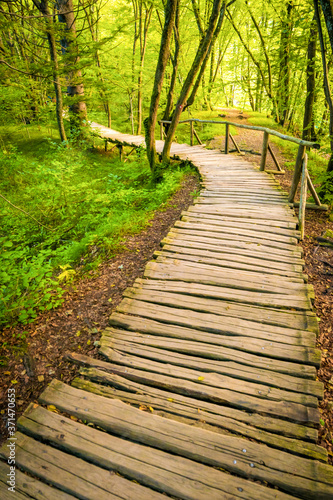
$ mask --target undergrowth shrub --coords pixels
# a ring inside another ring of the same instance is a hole
[[[88,142],[82,141],[78,147],[71,144],[67,147],[45,139],[34,151],[22,151],[9,144],[0,151],[0,192],[6,199],[0,198],[1,233],[0,242],[2,250],[0,257],[0,324],[18,321],[25,323],[33,321],[39,312],[56,307],[62,302],[66,281],[71,281],[79,264],[81,272],[96,267],[100,261],[113,255],[124,247],[123,239],[126,235],[140,231],[152,216],[152,212],[162,206],[178,187],[185,174],[189,172],[189,167],[172,166],[165,171],[161,183],[153,186],[144,151],[140,150],[129,157],[125,163],[96,149],[92,150]]]

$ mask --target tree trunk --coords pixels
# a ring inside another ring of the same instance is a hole
[[[174,35],[175,51],[173,57],[171,57],[171,60],[173,68],[170,84],[168,91],[166,107],[163,115],[162,120],[167,120],[167,121],[171,120],[171,116],[173,105],[173,98],[176,82],[178,72],[179,58],[180,51],[179,30],[179,4],[178,2],[175,18],[175,22],[173,31]],[[165,130],[167,134],[169,126],[165,124]]]
[[[79,55],[76,32],[75,17],[74,13],[73,0],[57,0],[58,16],[59,21],[65,25],[65,35],[61,41],[62,49],[64,53],[68,53],[70,56],[70,70],[68,74],[68,81],[67,94],[73,99],[73,103],[70,106],[72,126],[81,128],[85,123],[87,116],[87,112],[86,105],[83,99],[84,93],[84,89],[82,79],[82,74],[81,70],[77,68],[80,59]]]
[[[65,132],[63,116],[63,103],[61,85],[59,74],[58,56],[57,52],[56,43],[53,27],[53,18],[51,15],[48,5],[47,0],[41,0],[39,3],[37,0],[33,0],[35,5],[38,9],[45,17],[46,26],[47,26],[46,30],[50,53],[51,60],[53,64],[53,78],[56,100],[56,114],[59,133],[61,141],[67,141],[66,132]]]
[[[171,145],[182,111],[186,103],[187,98],[196,76],[202,64],[205,60],[213,39],[216,25],[220,14],[222,0],[214,0],[213,6],[207,31],[198,48],[194,61],[185,81],[178,100],[173,116],[172,121],[165,141],[162,158],[164,162],[168,162],[170,153]]]
[[[283,6],[281,15],[282,19],[281,26],[280,51],[280,60],[279,75],[277,97],[278,112],[276,120],[280,122],[282,126],[285,125],[286,120],[289,113],[289,92],[290,70],[289,64],[291,31],[292,27],[291,19],[291,15],[293,7],[293,0],[288,0],[286,10]]]
[[[329,108],[330,113],[329,130],[330,142],[331,154],[327,168],[327,172],[333,172],[333,103],[330,88],[329,81],[324,42],[319,10],[318,0],[314,0],[315,14],[318,30],[321,52],[323,68],[324,78],[324,88],[326,100]]]
[[[165,8],[165,20],[161,40],[160,51],[155,73],[154,83],[151,100],[149,117],[144,121],[145,129],[145,135],[147,152],[147,156],[153,176],[156,174],[156,158],[155,135],[155,128],[157,119],[158,107],[161,93],[165,70],[169,58],[170,50],[170,45],[177,7],[178,0],[167,0]]]
[[[153,6],[151,4],[146,10],[144,24],[142,21],[142,3],[140,6],[140,20],[139,24],[140,40],[140,65],[138,79],[138,98],[137,121],[137,135],[141,134],[142,114],[142,88],[143,72],[145,55],[146,51],[148,30],[149,28]]]
[[[310,30],[310,34],[308,43],[306,72],[307,76],[307,95],[305,103],[304,117],[303,124],[303,130],[302,139],[310,141],[314,141],[316,140],[314,128],[313,114],[313,110],[315,93],[315,68],[316,50],[317,30],[317,26],[316,21],[314,16],[311,25]]]

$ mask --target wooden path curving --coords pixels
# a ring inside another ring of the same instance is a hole
[[[302,249],[298,246],[297,218],[274,179],[240,158],[185,145],[173,144],[171,154],[190,161],[199,168],[202,179],[201,195],[170,231],[153,261],[147,264],[144,279],[139,279],[125,292],[123,300],[110,319],[110,327],[102,334],[100,351],[105,361],[74,354],[69,357],[81,366],[80,373],[71,386],[55,379],[40,397],[40,405],[31,405],[19,420],[15,443],[17,471],[15,496],[6,489],[8,465],[0,462],[0,498],[5,499],[105,499],[150,500],[168,498],[196,500],[247,499],[258,500],[302,498],[308,500],[333,499],[333,468],[327,464],[327,451],[317,444],[319,420],[318,401],[323,395],[323,385],[315,378],[321,354],[316,348],[317,320],[312,308],[313,290],[303,273]],[[101,136],[119,144],[140,146],[145,139],[122,134],[99,126]],[[3,446],[1,455],[8,457],[9,447]],[[161,151],[163,141],[157,141],[157,150]]]

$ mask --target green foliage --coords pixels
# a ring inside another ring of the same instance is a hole
[[[161,181],[155,185],[151,184],[150,172],[143,149],[132,155],[123,163],[119,162],[118,153],[106,154],[98,149],[92,149],[88,141],[81,141],[80,147],[61,144],[45,138],[37,145],[28,140],[19,143],[19,148],[8,144],[0,153],[0,191],[17,209],[0,198],[0,216],[2,220],[0,243],[3,250],[0,256],[0,324],[17,320],[25,323],[33,320],[39,312],[57,307],[63,300],[66,285],[74,280],[78,272],[77,265],[82,272],[97,266],[100,261],[122,250],[126,235],[140,231],[147,223],[153,212],[166,202],[170,196],[178,187],[185,173],[189,171],[189,167],[172,166],[164,172]],[[29,144],[30,148],[29,154],[22,153]]]

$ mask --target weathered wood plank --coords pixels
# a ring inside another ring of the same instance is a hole
[[[258,258],[264,261],[290,264],[293,265],[303,265],[304,261],[298,256],[290,255],[277,252],[272,252],[266,251],[269,247],[265,247],[265,251],[260,245],[254,245],[250,243],[242,245],[238,245],[237,242],[230,240],[222,245],[213,240],[209,242],[203,238],[202,240],[198,238],[192,238],[188,235],[172,235],[171,232],[161,241],[162,246],[166,244],[180,246],[188,248],[195,248],[209,250],[224,254],[231,254],[254,258]]]
[[[304,340],[304,346],[310,345],[305,340],[311,340],[312,346],[315,341],[315,336],[308,332],[303,332],[304,335],[300,335],[300,331],[293,324],[285,325],[278,321],[279,314],[269,310],[263,311],[263,318],[260,314],[263,308],[260,308],[250,311],[245,307],[234,305],[215,299],[196,297],[189,295],[175,293],[171,293],[165,288],[161,294],[154,293],[154,289],[145,284],[143,279],[141,287],[139,282],[132,288],[126,289],[124,296],[130,298],[160,305],[174,307],[178,309],[189,309],[195,312],[200,312],[209,314],[227,316],[230,324],[234,325],[243,326],[254,331],[256,330],[277,335],[283,335],[288,337],[288,339],[278,340],[290,344],[296,344],[301,346]],[[318,352],[316,352],[314,360],[317,365],[318,362]],[[175,312],[170,309],[171,314],[178,314],[178,311]],[[247,333],[246,335],[254,336],[256,335]],[[234,315],[229,311],[235,311]],[[297,315],[293,317],[297,320]],[[271,318],[276,318],[274,322]],[[299,339],[295,342],[294,338]],[[244,315],[245,311],[249,313]],[[208,319],[209,315],[204,317]],[[192,317],[192,312],[189,313]],[[290,321],[293,315],[291,314]]]
[[[199,399],[222,404],[226,404],[238,409],[264,414],[268,416],[280,418],[302,424],[312,426],[318,426],[319,422],[319,413],[317,408],[307,406],[297,403],[286,401],[269,401],[263,400],[258,397],[241,393],[228,389],[218,388],[202,385],[201,383],[189,381],[182,378],[178,378],[138,369],[110,363],[112,372],[116,374],[142,384],[149,385]],[[80,372],[82,375],[96,382],[107,384],[109,380],[109,374],[93,368],[82,368]]]
[[[203,333],[196,335],[196,340],[201,342],[205,338],[209,338],[211,343],[215,345],[220,345],[241,350],[247,352],[255,353],[265,357],[275,358],[282,360],[300,362],[313,365],[319,367],[321,359],[321,350],[303,345],[296,345],[300,340],[297,336],[299,330],[285,329],[286,336],[289,337],[284,341],[265,340],[264,335],[259,338],[255,335],[249,338],[249,335],[242,335],[234,337],[229,334],[225,335],[218,335],[210,334],[206,331]],[[210,311],[215,314],[219,314],[218,310],[208,306],[205,308],[201,306],[195,307],[195,299],[193,305],[189,296],[187,301],[183,301],[173,294],[158,295],[152,291],[150,297],[147,290],[143,293],[133,293],[128,288],[125,292],[126,297],[166,306],[182,308],[188,308],[192,311],[206,312]],[[272,325],[258,324],[245,320],[237,319],[234,325],[243,326],[249,329],[258,326],[262,327],[263,332],[277,333],[283,329]],[[225,310],[226,321],[232,320]],[[289,333],[294,336],[293,340],[290,339]],[[179,301],[177,304],[177,297]]]
[[[24,417],[19,420],[19,427],[26,432],[49,442],[67,452],[86,459],[95,464],[109,470],[113,470],[145,485],[181,499],[194,500],[204,500],[208,497],[217,500],[231,498],[244,498],[253,499],[255,494],[260,494],[262,498],[285,498],[285,494],[278,492],[277,497],[273,496],[271,490],[259,485],[254,484],[242,479],[237,479],[238,486],[242,486],[242,496],[235,485],[230,480],[230,475],[182,457],[177,456],[139,444],[128,441],[124,447],[124,441],[120,438],[106,434],[92,428],[80,425],[66,418],[38,407],[30,412],[26,412]]]
[[[255,271],[246,269],[243,270],[238,268],[236,269],[226,266],[217,265],[210,262],[205,262],[201,259],[195,259],[197,260],[183,258],[179,259],[173,254],[169,255],[161,254],[155,256],[155,262],[168,265],[174,265],[181,268],[185,268],[192,267],[196,269],[202,269],[205,274],[207,270],[210,273],[222,274],[226,278],[230,277],[233,278],[236,276],[241,280],[255,282],[260,284],[265,283],[280,286],[280,287],[284,285],[295,290],[299,287],[293,285],[296,283],[304,285],[304,280],[301,275],[290,277],[278,275],[274,275],[267,273],[263,270],[259,273]]]
[[[240,269],[242,265],[252,268],[253,271],[259,272],[263,271],[265,273],[270,272],[282,276],[301,276],[302,274],[303,266],[298,264],[291,264],[270,260],[266,260],[258,256],[250,256],[238,254],[231,249],[229,254],[229,250],[218,249],[214,250],[204,249],[203,245],[199,248],[188,246],[177,245],[177,244],[172,245],[164,244],[163,247],[163,251],[192,256],[204,257],[217,260],[215,261],[225,262],[230,267],[233,265]]]
[[[210,226],[215,226],[218,228],[231,228],[243,230],[244,229],[256,231],[259,233],[264,232],[269,238],[269,235],[280,235],[294,238],[299,239],[300,234],[297,230],[290,228],[280,227],[276,224],[272,225],[265,224],[261,219],[261,221],[246,223],[236,219],[235,217],[233,221],[225,217],[217,218],[200,217],[199,215],[195,216],[190,216],[183,214],[181,220],[188,223],[201,224],[206,224]]]
[[[204,313],[165,306],[158,304],[153,304],[133,299],[124,298],[115,311],[134,315],[156,320],[162,323],[173,324],[185,327],[193,328],[211,333],[235,336],[242,336],[265,340],[269,342],[278,342],[293,345],[302,345],[302,332],[296,330],[294,331],[283,328],[276,327],[230,317],[224,320],[220,316],[210,313]],[[315,372],[314,367],[304,367],[304,372],[309,373]],[[267,330],[272,329],[277,328],[277,333]],[[311,335],[313,339],[313,334],[309,334],[305,331],[304,336]]]
[[[138,499],[145,500],[149,498],[161,500],[165,497],[160,494],[142,486],[80,459],[39,442],[17,431],[16,435],[16,462],[20,468],[36,476],[69,494],[85,500],[117,500],[121,499],[128,500]],[[5,446],[0,449],[1,456],[8,457],[8,450]]]
[[[52,487],[23,473],[17,468],[15,468],[15,485],[14,492],[8,490],[10,485],[6,482],[9,480],[9,466],[7,463],[0,461],[0,496],[1,500],[19,500],[23,499],[50,500],[54,499],[59,500],[74,500],[75,497],[60,490]]]
[[[158,344],[158,340],[150,342],[140,343],[140,339],[136,336],[132,339],[128,332],[124,332],[121,340],[112,338],[112,330],[106,329],[100,342],[101,346],[100,351],[105,357],[110,358],[110,348],[116,348],[119,353],[131,354],[158,361],[162,361],[171,365],[176,365],[193,368],[204,371],[218,373],[239,379],[262,384],[304,394],[312,395],[322,399],[323,397],[323,384],[317,381],[292,376],[259,366],[245,364],[240,361],[242,355],[235,358],[230,354],[231,359],[216,359],[211,356],[211,352],[207,354],[206,350],[195,352],[193,357],[190,345],[183,346],[183,349],[168,349],[167,343],[164,343],[164,348]],[[113,359],[115,362],[116,355]]]
[[[186,229],[192,229],[197,231],[201,230],[205,232],[212,232],[223,235],[226,233],[235,235],[238,239],[242,239],[243,235],[248,236],[258,237],[272,241],[277,241],[294,245],[297,243],[297,239],[291,235],[270,232],[260,231],[256,228],[254,229],[242,227],[237,227],[230,225],[218,225],[212,224],[208,222],[197,222],[194,220],[188,221],[176,221],[174,227]]]
[[[312,316],[307,316],[303,317],[294,312],[287,312],[283,310],[277,310],[255,306],[250,306],[242,304],[221,301],[221,310],[217,313],[229,317],[234,317],[242,319],[244,317],[251,321],[258,321],[258,315],[262,312],[261,322],[264,324],[275,325],[293,330],[296,330],[295,335],[288,334],[289,339],[282,343],[288,343],[292,345],[308,346],[314,349],[316,342],[315,328],[318,328],[316,318]],[[112,323],[114,316],[124,317],[124,321],[130,325],[135,323],[137,328],[144,328],[144,331],[149,331],[148,329],[164,332],[168,336],[168,330],[178,332],[178,329],[182,330],[185,328],[177,326],[146,319],[138,317],[134,318],[130,316],[126,319],[124,315],[114,312],[110,318]],[[210,343],[219,343],[219,337],[204,330],[194,330],[192,324],[188,330],[190,335],[200,334],[202,339],[203,335],[210,339]],[[306,330],[307,325],[313,318],[315,321],[314,328],[308,328],[308,332],[298,332],[298,330]],[[138,289],[150,290],[154,290],[154,287],[139,285]],[[197,296],[188,296],[196,303]],[[280,311],[281,313],[281,323],[277,319]],[[178,294],[180,302],[184,295]],[[223,307],[225,307],[225,314],[223,314]],[[174,291],[172,287],[169,291]],[[207,299],[214,301],[216,299]],[[147,324],[147,330],[144,325]],[[246,336],[249,341],[250,337]],[[188,298],[185,294],[184,298]],[[128,329],[132,329],[129,325]],[[254,339],[258,340],[256,336]],[[266,338],[261,340],[268,340]]]
[[[278,276],[282,282],[285,278],[289,278],[289,281],[303,282],[307,282],[308,276],[299,272],[289,271],[286,269],[283,271],[268,267],[262,266],[260,260],[257,260],[256,265],[243,262],[241,257],[237,259],[239,261],[234,260],[232,255],[226,255],[227,259],[222,259],[220,254],[216,254],[217,258],[213,257],[214,252],[197,250],[192,248],[178,247],[173,246],[171,251],[166,250],[170,245],[165,245],[162,251],[154,251],[154,259],[160,256],[170,259],[175,259],[211,265],[229,269],[234,269],[242,271],[248,271],[252,272]]]
[[[318,461],[306,459],[236,437],[224,435],[190,426],[138,410],[117,400],[112,400],[70,387],[58,381],[53,381],[40,397],[41,401],[46,404],[52,404],[63,411],[92,422],[101,427],[123,437],[137,441],[211,466],[220,467],[232,473],[258,480],[277,486],[290,493],[298,495],[305,499],[322,500],[329,500],[333,493],[333,471],[331,467]]]
[[[271,253],[277,253],[282,252],[283,255],[290,256],[295,256],[301,259],[302,253],[301,247],[297,247],[293,244],[283,243],[266,239],[260,236],[261,232],[256,235],[258,236],[247,236],[243,235],[239,236],[231,234],[226,231],[225,233],[216,233],[212,231],[207,231],[192,229],[182,229],[172,228],[168,236],[170,237],[185,236],[189,236],[197,241],[203,241],[212,244],[221,244],[222,241],[228,244],[236,245],[239,248],[251,248],[251,244],[255,247],[261,246],[263,251],[268,251]]]
[[[249,219],[265,219],[270,218],[272,221],[295,223],[296,217],[291,215],[287,215],[268,213],[265,210],[261,211],[253,209],[242,210],[235,207],[228,206],[208,205],[202,204],[197,206],[191,207],[187,210],[192,214],[196,213],[207,214],[211,214],[225,216],[230,216],[234,217],[236,216],[240,219],[248,218]]]
[[[190,208],[192,209],[196,207],[191,207],[186,211],[181,212],[182,217],[193,218],[201,220],[210,221],[218,224],[219,222],[234,223],[244,224],[250,228],[256,225],[263,226],[269,230],[273,228],[284,230],[296,230],[296,216],[294,222],[288,222],[271,220],[267,218],[261,218],[257,219],[251,218],[245,221],[243,217],[237,217],[237,214],[232,215],[218,214],[202,213],[198,210],[190,211]]]
[[[273,294],[240,290],[218,286],[187,282],[173,280],[155,279],[145,279],[146,286],[153,289],[178,291],[176,292],[184,294],[223,300],[237,303],[274,308],[292,309],[296,310],[309,312],[312,308],[312,304],[310,299],[300,295],[288,296],[280,294]]]
[[[102,338],[100,353],[111,362],[149,371],[174,376],[195,382],[199,381],[204,385],[209,385],[213,387],[221,387],[265,399],[282,400],[302,404],[316,408],[318,404],[317,397],[305,393],[301,380],[297,378],[297,383],[300,388],[299,392],[294,392],[291,387],[286,389],[279,387],[273,373],[267,374],[263,370],[249,381],[250,377],[234,377],[232,369],[230,374],[217,366],[218,364],[215,360],[208,362],[203,358],[198,358],[195,365],[196,356],[186,356],[159,346],[155,348],[146,345],[145,341],[141,342],[141,338],[136,335],[132,338],[125,334],[121,335],[110,331],[111,335]],[[305,381],[304,387],[309,387]],[[296,385],[295,381],[292,386]]]
[[[237,281],[237,273],[233,271],[223,270],[223,272],[219,269],[211,269],[212,266],[202,264],[197,267],[202,269],[202,274],[198,274],[196,268],[184,261],[178,264],[174,262],[165,264],[152,261],[146,265],[144,275],[146,278],[155,279],[172,280],[217,286],[241,290],[271,294],[283,295],[291,298],[295,296],[305,296],[311,299],[314,298],[314,294],[312,285],[293,283],[289,283],[287,287],[282,284],[274,284],[268,277],[263,279],[262,283],[258,283],[250,279],[242,279],[241,275]]]
[[[154,411],[164,417],[174,419],[181,417],[210,425],[210,430],[218,432],[229,432],[249,438],[254,439],[258,442],[266,443],[274,448],[281,449],[297,455],[316,459],[327,463],[327,450],[313,443],[301,441],[301,440],[274,434],[244,423],[233,416],[232,418],[212,413],[207,409],[202,408],[202,401],[198,409],[198,401],[180,395],[141,385],[112,374],[112,387],[98,384],[85,379],[79,378],[74,379],[73,386],[99,395],[120,400],[138,407],[152,407]],[[292,424],[296,427],[311,430],[311,428]],[[205,402],[204,405],[218,406],[210,403]],[[283,426],[277,418],[278,425]],[[125,390],[131,391],[135,390],[136,394]],[[288,422],[288,428],[292,423]],[[119,387],[124,390],[114,388]],[[238,411],[233,408],[233,412]],[[222,406],[222,414],[224,409]]]
[[[280,438],[285,437],[289,443],[286,447],[296,454],[309,456],[308,450],[313,450],[309,452],[319,454],[314,457],[327,461],[327,452],[322,448],[314,444],[318,437],[318,431],[313,428],[291,422],[286,426],[283,420],[253,413],[249,413],[225,406],[198,400],[179,394],[138,383],[110,372],[108,378],[110,386],[101,385],[86,379],[78,378],[73,382],[73,386],[107,397],[116,398],[118,394],[120,399],[138,405],[147,403],[156,410],[160,409],[180,416],[193,418],[197,420],[203,420],[208,423],[224,428],[234,433],[254,438],[258,441],[266,442],[277,448],[283,449]],[[75,361],[86,366],[95,366],[83,360],[77,360],[78,354],[71,355],[71,361],[75,355]],[[106,362],[98,360],[93,360],[100,364]],[[252,426],[254,430],[250,431]]]

